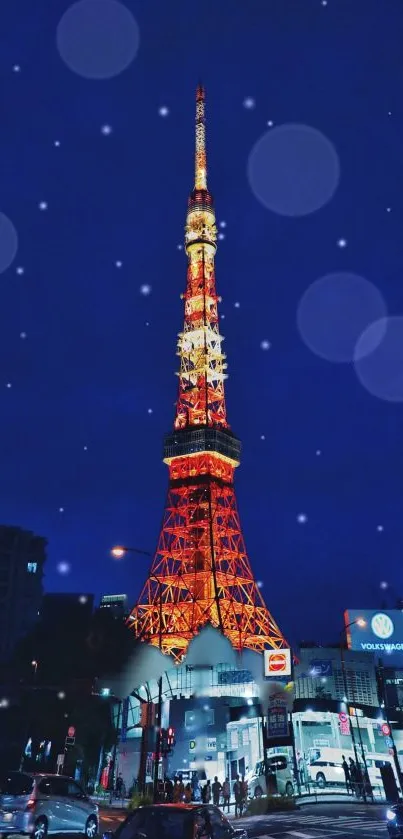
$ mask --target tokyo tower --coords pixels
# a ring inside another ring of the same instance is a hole
[[[214,263],[217,237],[213,199],[207,187],[207,174],[204,87],[198,86],[196,93],[195,158],[195,183],[189,199],[185,231],[185,244],[188,264],[186,290],[184,296],[184,326],[178,340],[179,372],[179,387],[173,431],[164,438],[164,460],[169,470],[169,485],[161,532],[149,576],[128,621],[135,633],[181,661],[192,638],[208,623],[220,629],[236,650],[249,649],[260,652],[267,648],[279,649],[288,645],[266,606],[253,576],[240,525],[234,486],[234,471],[240,462],[240,441],[234,436],[227,421],[224,386],[226,364],[220,336]]]

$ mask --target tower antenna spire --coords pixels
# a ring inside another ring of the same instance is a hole
[[[196,91],[196,110],[195,133],[195,189],[200,190],[207,190],[207,168],[206,145],[205,101],[205,89],[199,81]]]

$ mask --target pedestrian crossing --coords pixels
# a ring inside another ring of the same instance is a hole
[[[281,825],[291,838],[292,835],[298,839],[310,839],[309,833],[304,833],[304,829],[315,828],[349,829],[359,831],[373,831],[385,833],[385,824],[383,820],[357,815],[337,816],[296,813],[279,813],[267,815],[267,820],[273,828],[273,832]],[[258,823],[262,824],[262,816],[256,816],[237,820],[237,825],[250,829]],[[272,839],[269,833],[259,839]],[[265,828],[267,829],[268,824],[265,820]]]

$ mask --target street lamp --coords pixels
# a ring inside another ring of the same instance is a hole
[[[342,673],[345,698],[350,727],[352,741],[356,765],[359,770],[359,763],[353,725],[348,696],[348,690],[345,663],[343,641],[343,636],[351,625],[356,625],[363,629],[367,622],[363,617],[358,618],[346,624],[340,632],[340,653]],[[365,777],[368,777],[368,772],[361,734],[355,702],[355,693],[353,680],[352,679],[353,699],[353,705],[355,712],[355,716],[357,723],[357,727],[360,743],[362,757],[365,769]],[[363,788],[363,794],[364,804],[367,800],[365,786],[365,779],[364,777]]]
[[[146,551],[136,548],[118,545],[111,548],[111,554],[114,558],[119,559],[123,558],[127,553],[135,553],[148,556],[153,556],[150,552]]]
[[[161,674],[158,680],[158,699],[156,717],[156,746],[153,783],[153,798],[154,802],[158,802],[158,773],[161,754],[161,733],[162,711],[162,696],[163,678]],[[163,614],[162,605],[162,584],[160,579],[154,575],[150,574],[148,578],[157,583],[157,594],[159,605],[159,649],[162,653],[162,618]],[[134,553],[149,556],[153,555],[149,552],[136,548],[119,545],[115,545],[111,550],[112,556],[116,559],[121,559],[128,553]]]

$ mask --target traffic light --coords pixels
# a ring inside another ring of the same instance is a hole
[[[170,727],[169,729],[168,727],[167,738],[167,744],[170,751],[174,746],[175,744],[175,732],[174,728]]]

